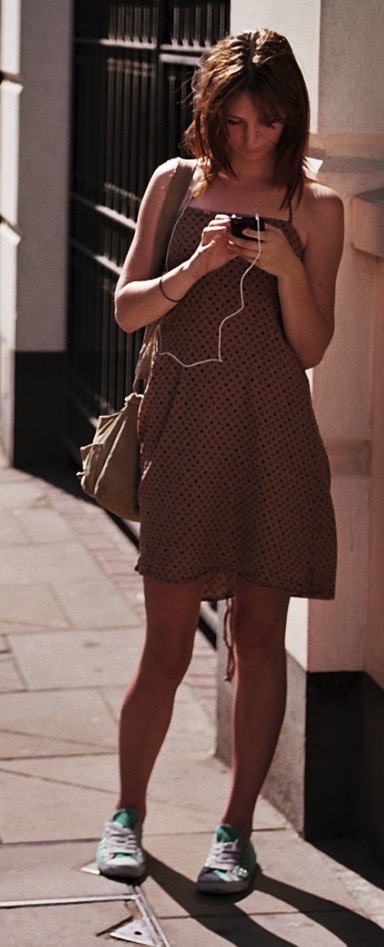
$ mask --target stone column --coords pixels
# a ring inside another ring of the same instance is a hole
[[[20,465],[39,460],[43,462],[57,460],[62,449],[62,414],[66,326],[67,233],[70,119],[72,0],[1,0],[1,68],[4,76],[1,86],[1,157],[0,200],[1,277],[0,302],[1,389],[0,400],[3,444],[10,460]]]
[[[362,217],[353,200],[356,195],[375,191],[364,217],[366,231],[370,232],[372,215],[378,214],[377,230],[383,239],[383,203],[376,191],[384,186],[384,74],[382,50],[384,8],[374,0],[362,5],[356,0],[314,0],[309,4],[304,0],[233,0],[231,32],[268,26],[288,36],[305,75],[312,102],[311,153],[322,161],[318,179],[334,188],[343,198],[346,216],[345,248],[337,288],[335,336],[321,365],[312,372],[313,404],[331,464],[339,543],[337,594],[334,602],[291,600],[287,636],[289,691],[287,713],[276,756],[263,790],[307,837],[339,835],[362,831],[373,840],[384,857],[384,822],[379,801],[384,792],[384,659],[380,629],[384,622],[383,576],[384,572],[383,518],[384,500],[382,415],[383,339],[382,293],[383,283],[382,242],[358,241]],[[227,685],[219,683],[218,750],[223,757],[229,756]]]

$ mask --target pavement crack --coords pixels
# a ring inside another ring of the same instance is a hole
[[[96,792],[100,792],[107,795],[113,795],[113,790],[87,785],[80,782],[67,780],[65,779],[22,771],[0,765],[0,772],[5,772],[14,776],[18,776],[24,778],[26,778],[45,783],[50,783],[69,786]]]
[[[57,744],[69,745],[87,747],[92,751],[92,755],[108,752],[110,753],[114,752],[114,748],[105,746],[101,751],[98,743],[97,748],[86,740],[81,741],[70,738],[61,737],[58,735],[48,735],[39,731],[31,732],[10,728],[0,727],[0,734],[24,737],[28,739],[38,739],[46,741],[54,742]],[[81,755],[85,756],[84,750]]]

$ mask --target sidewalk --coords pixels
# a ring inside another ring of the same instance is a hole
[[[133,571],[137,551],[106,513],[77,495],[73,476],[68,476],[76,495],[46,480],[7,467],[6,461],[0,462],[0,906],[0,943],[6,947],[83,947],[124,942],[110,938],[112,932],[138,914],[137,890],[80,870],[94,861],[96,843],[104,821],[114,809],[117,784],[116,721],[124,687],[138,659],[144,618],[140,578]],[[228,772],[213,756],[215,700],[215,653],[199,631],[190,670],[179,691],[173,722],[152,780],[144,843],[150,856],[149,873],[142,886],[143,900],[153,911],[165,936],[147,936],[138,922],[136,943],[168,944],[172,947],[334,947],[341,945],[384,946],[384,872],[353,844],[340,842],[321,851],[298,837],[282,816],[263,799],[257,807],[254,840],[261,867],[253,891],[240,900],[196,895],[194,881],[205,855],[228,788]],[[42,902],[17,907],[13,902]]]

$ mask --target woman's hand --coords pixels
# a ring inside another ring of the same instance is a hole
[[[217,214],[207,225],[203,230],[201,236],[200,243],[192,257],[189,266],[190,271],[198,278],[221,267],[239,254],[235,252],[228,239],[229,215]]]
[[[332,337],[334,329],[334,306],[336,277],[343,244],[343,204],[333,191],[316,182],[308,181],[295,217],[296,230],[300,235],[304,250],[301,259],[297,256],[282,230],[278,227],[266,223],[266,230],[259,233],[259,240],[252,229],[244,231],[253,241],[227,235],[233,250],[249,264],[253,262],[262,270],[276,277],[286,340],[291,346],[305,369],[315,366],[320,362]]]
[[[282,230],[269,224],[265,224],[265,231],[260,231],[259,235],[253,230],[245,229],[243,234],[252,239],[246,239],[234,237],[229,233],[228,241],[233,250],[249,264],[253,262],[261,269],[277,278],[297,269],[298,259]]]

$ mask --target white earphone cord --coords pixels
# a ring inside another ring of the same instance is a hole
[[[159,326],[159,343],[158,354],[162,356],[166,355],[172,358],[181,365],[186,368],[190,368],[212,362],[222,362],[222,356],[221,352],[222,346],[222,330],[225,323],[231,318],[239,314],[245,307],[243,286],[245,278],[259,260],[261,253],[260,224],[259,216],[255,214],[255,218],[257,225],[257,240],[258,248],[256,256],[244,272],[240,280],[239,287],[241,305],[237,310],[224,317],[219,326],[218,337],[217,356],[189,363],[185,363],[170,351],[165,351],[161,349],[162,340],[161,333],[161,326]],[[177,219],[172,232],[171,237],[179,221],[183,215],[187,205],[186,203]]]

